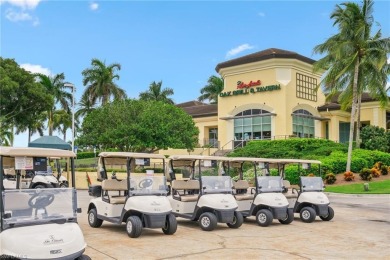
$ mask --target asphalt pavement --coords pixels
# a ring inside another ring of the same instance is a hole
[[[166,235],[159,229],[144,229],[142,235],[138,238],[129,238],[125,230],[125,225],[117,225],[106,222],[99,228],[93,228],[88,225],[87,218],[88,203],[91,198],[86,190],[78,190],[78,202],[83,211],[79,216],[78,220],[88,246],[85,253],[95,260],[104,259],[385,259],[390,260],[390,195],[355,195],[327,194],[335,213],[334,219],[328,222],[321,220],[318,216],[314,223],[303,223],[299,218],[299,214],[295,214],[295,220],[290,225],[282,225],[276,219],[269,227],[261,227],[257,225],[254,217],[247,218],[239,229],[230,229],[224,224],[218,224],[217,228],[210,232],[202,231],[197,222],[193,222],[185,219],[178,218],[178,229],[174,235]]]

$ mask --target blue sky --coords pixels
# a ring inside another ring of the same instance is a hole
[[[27,70],[49,74],[65,73],[66,80],[75,84],[77,91],[75,96],[77,102],[83,90],[81,71],[89,67],[92,58],[104,59],[107,64],[120,63],[123,68],[119,71],[120,79],[116,83],[125,90],[129,98],[137,98],[140,92],[147,90],[151,81],[163,81],[163,87],[174,88],[174,102],[179,103],[197,99],[203,86],[211,75],[217,75],[215,68],[218,63],[269,48],[278,48],[296,52],[313,59],[321,57],[312,53],[314,46],[321,43],[337,31],[329,17],[335,6],[344,1],[125,1],[106,1],[0,0],[1,25],[0,55],[5,58],[11,58]],[[376,1],[374,5],[374,19],[380,23],[384,38],[390,36],[390,1]],[[27,146],[27,134],[21,134],[15,138],[15,146]]]

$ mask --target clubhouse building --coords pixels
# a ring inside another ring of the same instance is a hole
[[[349,137],[350,117],[350,112],[342,110],[335,96],[332,101],[327,102],[321,89],[316,90],[322,74],[313,72],[313,65],[315,61],[294,52],[272,48],[217,64],[216,70],[224,80],[224,89],[218,98],[218,104],[206,104],[196,101],[192,101],[176,105],[182,108],[192,117],[199,130],[199,145],[228,150],[245,145],[247,141],[267,139],[285,139],[293,137],[310,138],[322,138],[340,142],[347,142]],[[373,125],[390,130],[390,106],[382,108],[377,100],[373,100],[368,94],[362,95],[361,118],[362,125]]]

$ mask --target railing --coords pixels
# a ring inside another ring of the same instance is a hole
[[[220,142],[216,139],[203,139],[203,145],[201,146],[207,146],[211,148],[219,148],[220,144]]]

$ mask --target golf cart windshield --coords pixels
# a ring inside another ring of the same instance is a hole
[[[282,192],[282,181],[281,177],[277,176],[259,176],[261,177],[257,177],[257,180],[259,192],[264,192],[262,193],[269,192]]]
[[[323,191],[324,187],[323,181],[322,178],[318,177],[300,177],[300,181],[301,189],[303,192],[308,191]]]
[[[204,194],[205,193],[232,193],[232,181],[230,177],[231,176],[201,176],[202,186]]]
[[[130,195],[166,195],[167,193],[166,179],[165,176],[131,176],[130,179]]]
[[[3,197],[4,206],[3,229],[15,226],[15,227],[19,226],[34,225],[46,223],[63,223],[67,221],[76,221],[76,191],[72,188],[48,188],[46,189],[34,189],[12,190],[4,190],[2,195]]]

